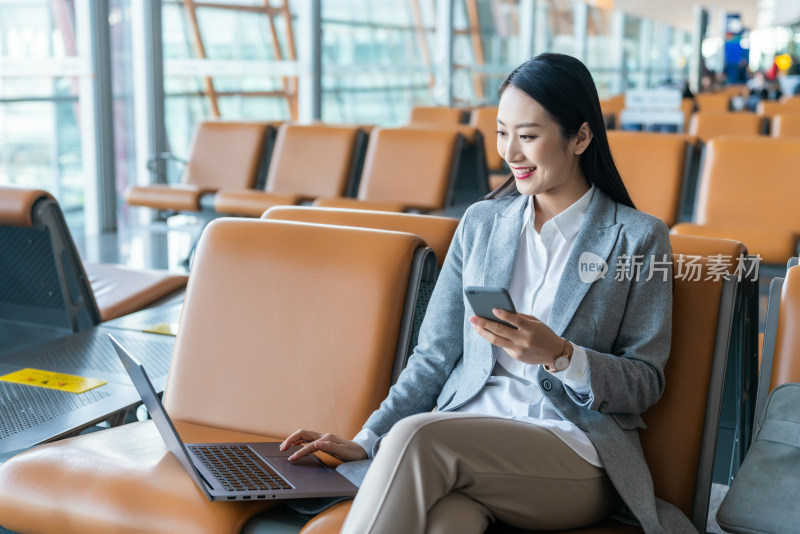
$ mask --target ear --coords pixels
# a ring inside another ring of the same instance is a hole
[[[588,124],[588,122],[583,122],[574,138],[575,145],[574,146],[574,152],[577,156],[581,154],[587,149],[593,138],[593,133]]]

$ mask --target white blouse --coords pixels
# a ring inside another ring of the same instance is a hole
[[[555,296],[562,274],[572,250],[594,192],[593,186],[579,200],[544,224],[538,233],[534,226],[534,212],[530,198],[525,210],[524,220],[509,288],[509,292],[518,312],[534,316],[548,324]],[[496,362],[492,373],[484,387],[474,398],[454,411],[489,415],[506,418],[546,427],[585,460],[595,466],[602,467],[596,450],[586,434],[574,424],[561,418],[552,405],[542,394],[536,376],[540,366],[523,363],[513,358],[503,348],[492,346]],[[585,350],[575,344],[569,367],[553,374],[578,394],[588,395],[590,391],[588,362]]]
[[[560,279],[595,190],[593,185],[579,200],[543,225],[540,233],[535,230],[531,196],[527,204],[524,215],[525,222],[520,233],[517,253],[508,290],[518,312],[534,316],[548,324],[555,295]],[[536,376],[539,366],[522,363],[514,359],[502,348],[493,346],[496,362],[493,372],[482,390],[471,400],[454,411],[497,416],[546,427],[585,460],[595,466],[602,467],[596,450],[584,432],[571,422],[562,419],[540,391]],[[579,394],[588,395],[590,391],[588,362],[585,350],[576,345],[568,368],[553,374]],[[354,439],[372,457],[373,447],[379,436],[365,427]]]

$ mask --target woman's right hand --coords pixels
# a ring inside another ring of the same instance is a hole
[[[293,445],[306,444],[289,457],[289,461],[295,461],[307,455],[317,451],[322,451],[344,462],[363,460],[368,458],[366,451],[357,443],[329,433],[323,434],[310,430],[300,429],[289,436],[280,444],[280,450],[284,451]]]

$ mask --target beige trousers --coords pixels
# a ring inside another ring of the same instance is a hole
[[[396,424],[385,438],[360,488],[342,530],[346,534],[483,533],[490,521],[499,520],[518,528],[533,530],[556,530],[582,527],[597,522],[610,513],[617,501],[617,495],[604,470],[589,464],[548,430],[534,425],[488,416],[452,413],[426,413],[405,418]]]

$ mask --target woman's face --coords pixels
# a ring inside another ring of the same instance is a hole
[[[556,194],[561,191],[570,192],[588,188],[579,166],[579,156],[586,148],[591,140],[591,132],[585,122],[577,135],[570,139],[565,139],[558,124],[550,118],[541,105],[526,94],[512,86],[508,86],[500,98],[497,119],[497,150],[512,170],[519,193],[529,195]]]

